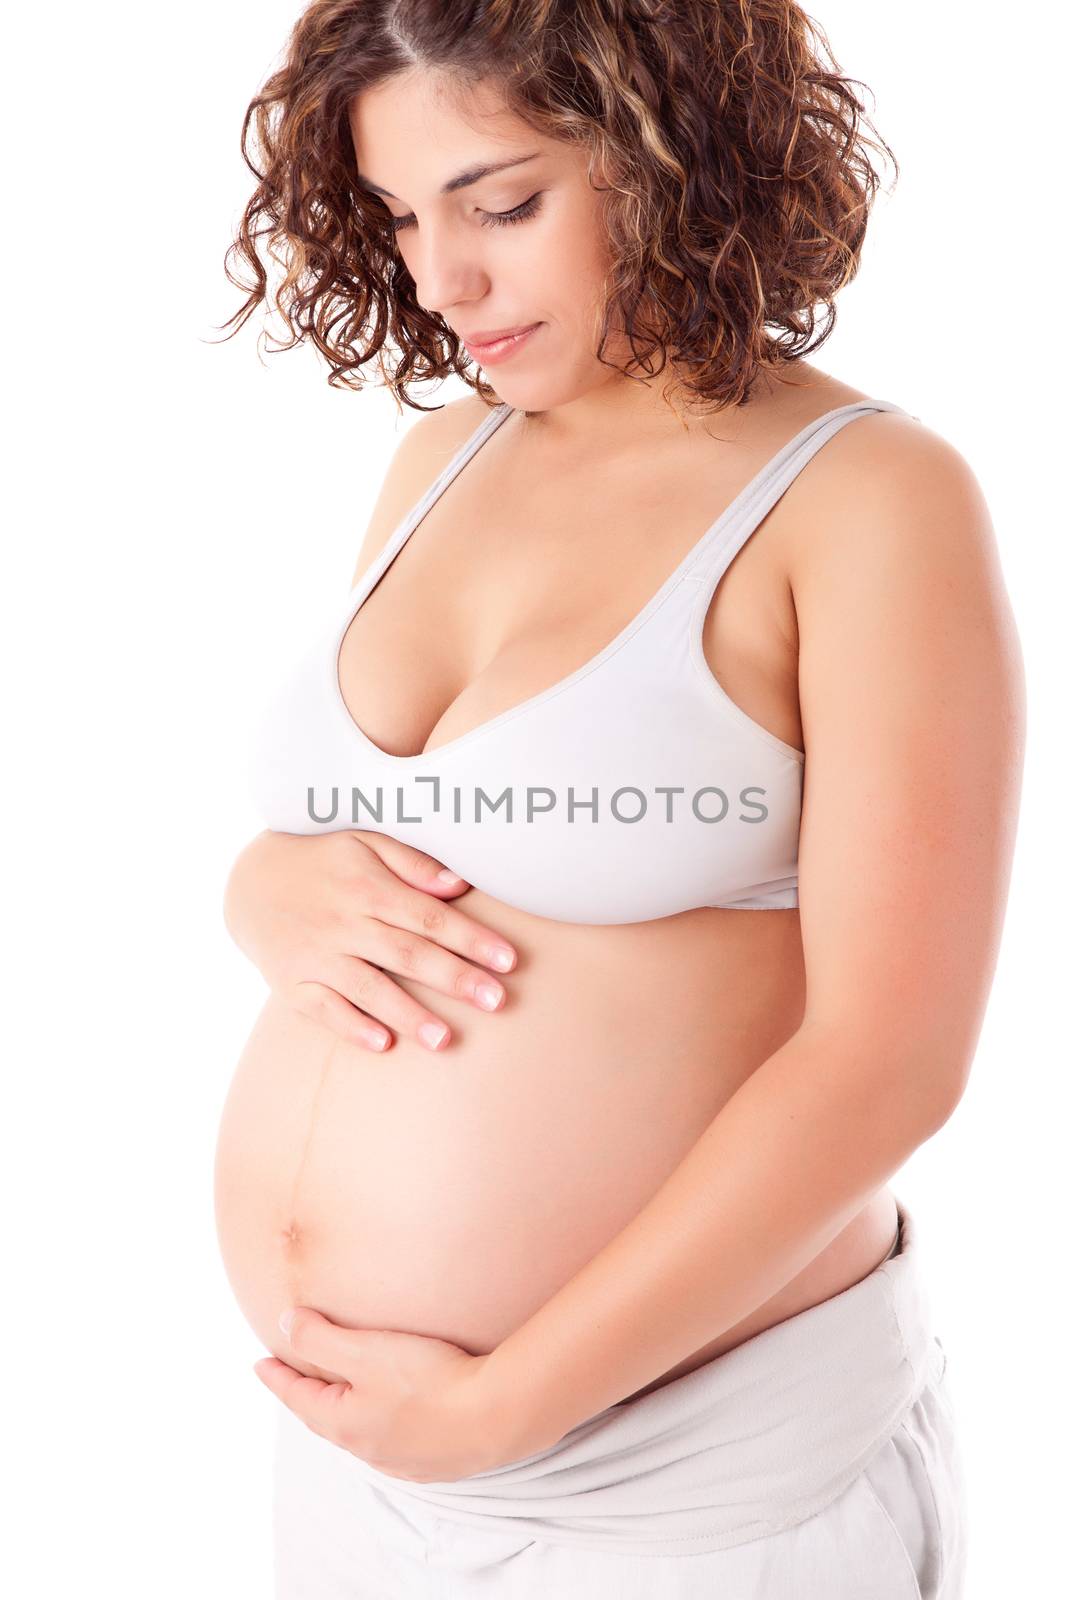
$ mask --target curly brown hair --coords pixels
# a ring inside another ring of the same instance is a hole
[[[312,0],[291,31],[283,62],[247,107],[241,133],[241,153],[258,182],[226,254],[225,276],[248,297],[223,327],[240,328],[267,294],[267,274],[256,245],[266,235],[267,253],[285,267],[275,300],[290,337],[280,350],[310,338],[331,364],[330,384],[360,389],[359,371],[373,361],[399,403],[426,410],[409,396],[409,385],[457,374],[490,405],[499,399],[446,321],[419,305],[382,200],[360,187],[348,113],[355,94],[416,67],[444,72],[456,92],[492,81],[504,106],[536,130],[587,151],[590,181],[606,184],[603,214],[612,269],[604,286],[598,360],[610,329],[622,328],[634,353],[623,373],[661,356],[691,406],[712,411],[745,402],[762,368],[793,361],[821,346],[836,321],[835,294],[854,277],[879,179],[867,151],[897,158],[877,135],[852,87],[868,85],[842,75],[822,29],[792,0]],[[251,285],[230,271],[235,254],[252,268]],[[261,156],[259,168],[248,152],[252,127]],[[388,341],[397,358],[391,370],[383,356]]]

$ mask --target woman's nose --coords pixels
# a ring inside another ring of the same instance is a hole
[[[438,235],[432,238],[423,233],[408,269],[415,283],[417,301],[426,309],[447,317],[453,307],[466,301],[484,297],[489,281],[485,266],[468,242]]]

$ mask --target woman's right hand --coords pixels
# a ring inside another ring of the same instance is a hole
[[[223,915],[231,937],[263,975],[275,994],[343,1039],[378,1051],[389,1047],[393,1033],[409,1034],[431,1049],[443,1049],[452,1037],[448,1026],[387,975],[392,971],[487,1010],[500,1009],[507,992],[487,970],[510,971],[518,957],[513,945],[441,899],[469,887],[465,880],[442,881],[442,862],[385,834],[352,829],[306,836],[266,831],[255,837],[236,859],[225,886]]]

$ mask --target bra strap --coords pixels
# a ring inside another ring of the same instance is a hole
[[[850,403],[814,420],[780,450],[736,498],[721,521],[710,529],[686,573],[686,578],[704,581],[713,575],[720,576],[749,537],[759,526],[811,458],[842,428],[854,419],[867,413],[883,411],[909,415],[903,407],[892,403],[874,400]]]
[[[354,615],[353,602],[360,603],[372,590],[420,524],[430,509],[473,456],[511,413],[514,408],[502,403],[490,410],[467,440],[454,451],[453,455],[395,528],[362,576],[345,597],[345,607],[349,622]]]

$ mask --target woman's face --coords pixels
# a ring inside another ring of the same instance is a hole
[[[546,411],[575,399],[615,377],[596,358],[600,298],[609,266],[600,214],[601,197],[588,178],[586,153],[540,134],[501,107],[497,93],[487,84],[455,104],[441,76],[414,70],[360,94],[351,105],[350,120],[360,184],[377,192],[396,221],[396,246],[414,283],[419,305],[438,314],[463,339],[536,323],[540,325],[505,358],[470,351],[501,398],[521,410]],[[447,190],[453,180],[489,166],[501,169]],[[609,340],[604,355],[620,361]],[[514,221],[496,216],[514,211]]]

